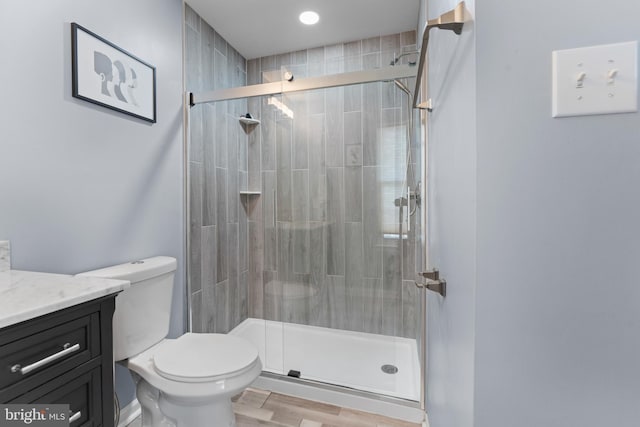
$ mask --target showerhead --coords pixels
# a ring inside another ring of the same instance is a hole
[[[402,54],[397,57],[394,57],[394,58],[390,63],[391,66],[395,66],[399,61],[402,57],[409,55],[417,54],[420,52],[418,51],[412,51],[410,52],[406,52]],[[413,60],[415,61],[409,61],[408,64],[412,66],[416,64],[417,61]]]

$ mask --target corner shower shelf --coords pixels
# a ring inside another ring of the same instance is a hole
[[[247,125],[257,125],[261,123],[260,120],[255,119],[251,118],[241,117],[239,119],[240,123]]]
[[[261,195],[261,192],[259,191],[240,191],[240,195],[249,196],[257,196]]]

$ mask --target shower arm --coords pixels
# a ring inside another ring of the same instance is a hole
[[[420,91],[421,82],[425,64],[429,38],[429,33],[432,28],[436,28],[453,31],[457,35],[461,34],[464,23],[465,13],[465,4],[463,0],[453,9],[441,15],[437,18],[428,21],[424,31],[420,52],[418,69],[414,94],[414,100],[413,107],[418,108],[431,110],[431,106],[429,102],[425,102],[418,104],[418,99]]]

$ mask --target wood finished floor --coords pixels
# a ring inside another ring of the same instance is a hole
[[[232,399],[236,419],[237,427],[253,427],[257,426],[272,427],[417,427],[421,425],[328,404],[317,402],[257,389],[249,389]],[[127,427],[137,427],[141,425],[138,418]]]

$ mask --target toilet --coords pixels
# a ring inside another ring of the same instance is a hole
[[[187,333],[175,339],[166,339],[169,329],[172,296],[177,260],[163,255],[83,273],[78,275],[129,280],[132,286],[116,296],[116,307],[113,319],[114,360],[130,370],[136,383],[136,394],[142,410],[142,427],[199,427],[211,425],[223,427],[232,427],[236,425],[230,398],[249,386],[260,374],[262,367],[257,348],[247,341],[230,335],[207,333]]]

